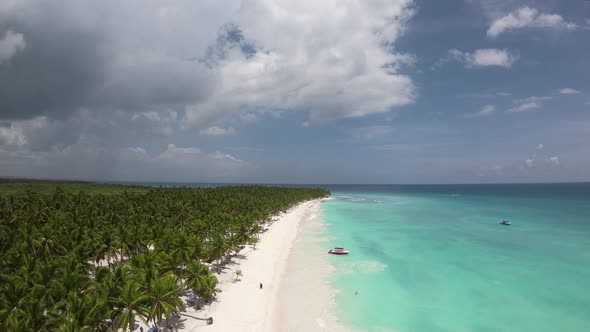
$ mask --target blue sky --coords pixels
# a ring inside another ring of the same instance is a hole
[[[590,32],[590,0],[562,1],[463,0],[449,1],[286,1],[280,0],[197,2],[128,1],[64,2],[57,6],[50,1],[5,1],[0,6],[0,176],[127,181],[313,183],[469,183],[590,181]]]

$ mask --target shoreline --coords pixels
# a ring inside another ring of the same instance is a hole
[[[335,298],[339,291],[332,286],[329,281],[336,271],[330,260],[330,256],[325,253],[333,245],[332,240],[326,232],[327,227],[321,207],[310,209],[310,214],[300,227],[293,247],[289,255],[288,266],[282,282],[288,287],[281,287],[281,298],[279,307],[280,321],[280,331],[352,331],[348,328],[343,326],[334,312],[336,305]],[[332,199],[328,198],[323,201]]]
[[[250,246],[246,247],[225,266],[220,273],[215,273],[219,281],[218,286],[221,291],[214,302],[204,306],[198,310],[191,306],[187,306],[186,310],[182,312],[180,320],[174,324],[178,331],[275,331],[280,330],[281,290],[292,249],[298,236],[301,225],[315,208],[319,211],[319,207],[325,198],[302,202],[285,213],[275,216],[267,231],[262,234],[255,250]],[[206,321],[194,319],[190,316],[202,318],[213,317],[213,325],[207,325]],[[235,281],[235,273],[238,269],[242,271],[242,276],[239,281]],[[264,288],[258,287],[261,282]]]

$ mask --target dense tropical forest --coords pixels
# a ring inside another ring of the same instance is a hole
[[[0,196],[18,195],[25,194],[31,191],[37,193],[50,194],[54,192],[57,187],[67,192],[76,193],[82,192],[94,194],[98,193],[107,194],[114,194],[128,192],[147,192],[151,187],[140,185],[129,185],[106,183],[98,183],[85,181],[63,180],[47,180],[31,179],[9,178],[0,178]]]
[[[142,192],[102,193],[69,192],[58,188],[49,194],[31,192],[0,196],[0,331],[103,331],[132,330],[137,318],[157,326],[187,305],[183,300],[189,290],[201,301],[213,301],[217,292],[217,280],[213,272],[223,266],[223,260],[247,245],[254,245],[272,216],[303,201],[328,195],[328,191],[321,189],[285,188],[254,186],[229,186],[216,188],[143,188]]]

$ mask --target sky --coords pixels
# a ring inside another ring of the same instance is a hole
[[[0,176],[36,178],[150,182],[335,183],[481,183],[590,181],[590,1],[439,0],[299,0],[200,1],[110,0],[4,0],[0,2]]]

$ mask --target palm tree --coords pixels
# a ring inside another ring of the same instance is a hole
[[[174,275],[169,273],[155,279],[150,290],[147,294],[147,301],[149,309],[148,316],[148,320],[152,320],[158,327],[161,323],[163,317],[168,320],[171,314],[181,309],[183,304],[181,298],[181,288],[177,283],[177,279]]]
[[[216,288],[218,282],[217,278],[213,275],[209,274],[203,281],[204,281],[203,286],[201,289],[200,294],[204,298],[209,302],[211,302],[215,296],[220,290]]]
[[[134,331],[135,317],[138,316],[147,318],[148,314],[148,310],[145,304],[147,303],[148,297],[141,289],[140,285],[137,282],[129,280],[122,288],[118,297],[110,298],[109,301],[113,308],[113,320],[117,327],[123,328],[125,330]]]
[[[207,282],[206,279],[210,274],[208,267],[204,264],[197,260],[193,260],[186,268],[183,273],[184,283],[185,286],[193,291],[193,293],[198,295],[201,294],[205,284]],[[196,300],[194,305],[197,305]]]
[[[183,266],[189,263],[194,257],[195,247],[191,240],[189,234],[181,233],[177,234],[171,244],[171,256],[173,256],[173,260],[177,265],[173,267],[176,273],[176,266]]]
[[[63,324],[68,330],[77,329],[79,331],[90,331],[101,324],[102,324],[103,319],[109,315],[108,308],[104,299],[93,294],[85,294],[82,296],[75,292],[70,292],[64,302],[65,306],[64,316],[62,316]]]
[[[179,256],[173,254],[168,252],[162,251],[157,251],[157,264],[158,270],[157,270],[160,274],[164,274],[170,272],[175,274],[179,273],[179,267],[181,264],[179,261]]]
[[[158,262],[162,260],[161,255],[149,250],[140,255],[134,256],[131,261],[131,265],[136,269],[134,274],[143,285],[147,289],[151,288],[151,285],[154,279],[157,277],[161,263]]]
[[[20,277],[14,276],[8,276],[7,278],[3,278],[0,288],[0,327],[4,326],[1,322],[5,322],[10,319],[16,319],[22,310],[20,308],[28,293],[28,288],[25,282]]]
[[[99,251],[97,255],[98,260],[103,259],[101,258],[106,258],[109,267],[111,263],[111,258],[113,255],[114,251],[117,246],[117,241],[111,230],[106,229],[101,232],[101,237],[99,240],[102,246],[98,247]]]
[[[28,297],[24,304],[22,308],[22,319],[31,330],[38,331],[49,330],[52,324],[49,317],[44,313],[45,307],[47,303],[41,299],[32,297]]]
[[[119,262],[123,261],[125,257],[129,257],[130,252],[131,240],[128,233],[129,233],[129,229],[123,226],[125,224],[119,224],[117,231],[119,248],[120,258]]]
[[[255,236],[250,236],[247,242],[248,245],[251,245],[254,250],[256,250],[256,245],[258,242],[259,241],[257,237]]]
[[[216,233],[213,238],[210,249],[210,257],[213,259],[218,261],[217,266],[217,271],[219,274],[220,270],[221,260],[226,253],[227,247],[227,243],[225,237],[220,233]]]
[[[236,277],[235,281],[238,281],[241,276],[242,278],[242,271],[239,269],[238,268],[235,272]]]
[[[21,316],[11,316],[7,318],[1,326],[3,327],[3,331],[20,332],[27,332],[32,330],[30,326],[29,327],[29,322],[21,317],[24,315],[19,315]]]
[[[181,202],[177,207],[177,214],[175,218],[175,222],[179,225],[180,229],[183,230],[186,224],[187,224],[191,217],[191,210],[190,206],[188,202]]]

